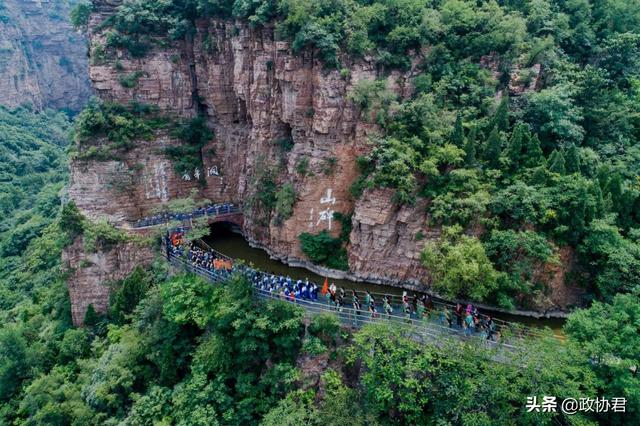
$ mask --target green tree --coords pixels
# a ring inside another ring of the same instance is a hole
[[[509,99],[508,95],[504,95],[501,100],[494,114],[491,124],[491,128],[496,128],[500,131],[506,131],[510,128],[509,121]]]
[[[577,345],[592,361],[592,367],[602,382],[602,396],[606,398],[621,397],[626,398],[626,414],[603,413],[598,415],[600,422],[611,424],[625,424],[638,416],[640,412],[640,391],[638,391],[638,360],[640,360],[640,335],[637,331],[637,325],[640,320],[640,292],[633,294],[619,294],[614,297],[611,304],[596,302],[588,309],[577,311],[569,317],[564,328],[573,344]]]
[[[500,168],[501,164],[500,160],[502,151],[502,138],[498,130],[498,127],[494,127],[489,136],[486,144],[485,155],[485,160],[491,168],[498,169]]]
[[[444,228],[442,240],[438,243],[430,241],[426,244],[421,257],[422,262],[430,271],[434,278],[433,286],[437,293],[449,298],[468,298],[478,301],[484,300],[491,292],[495,288],[498,275],[487,255],[483,246],[477,238],[461,235],[461,227]]]
[[[14,325],[0,329],[0,401],[7,401],[18,391],[23,381],[29,377],[30,362],[27,349],[27,342],[20,329]]]
[[[168,319],[178,324],[194,324],[201,328],[205,328],[212,316],[211,307],[213,305],[214,289],[211,285],[196,275],[180,275],[160,286],[163,302],[163,310]]]
[[[575,144],[571,144],[567,150],[566,163],[566,172],[569,174],[580,173],[580,158],[578,149]]]
[[[90,16],[93,10],[93,4],[86,2],[82,1],[77,3],[70,12],[70,19],[73,26],[77,29],[86,28],[88,24]]]
[[[89,337],[87,331],[84,329],[79,328],[77,329],[70,329],[65,331],[64,336],[60,344],[58,358],[61,363],[69,363],[85,357],[89,355],[90,343]]]
[[[136,307],[146,294],[149,289],[153,284],[153,277],[140,266],[137,266],[131,274],[112,290],[110,297],[110,305],[109,310],[112,317],[116,323],[121,324],[125,322],[127,317],[131,315]]]
[[[100,320],[100,318],[98,314],[93,306],[93,304],[89,304],[85,312],[83,323],[85,326],[92,327],[96,325],[97,325]]]
[[[554,150],[551,154],[548,160],[549,166],[549,170],[555,173],[562,175],[566,174],[565,159],[562,150]]]
[[[632,292],[640,287],[640,246],[622,236],[618,228],[612,223],[613,219],[609,217],[604,219],[597,219],[592,221],[586,230],[586,236],[578,247],[578,251],[590,269],[595,279],[596,289],[605,300],[610,300],[619,292]]]
[[[477,150],[476,152],[477,134],[477,127],[473,126],[470,130],[467,136],[466,141],[464,146],[465,156],[465,165],[470,166],[474,166],[476,162],[476,158]]]
[[[84,232],[84,218],[73,201],[71,201],[63,206],[60,217],[59,223],[61,230],[65,232],[68,238],[68,243],[71,243],[76,237]]]
[[[276,199],[275,205],[276,215],[276,222],[281,223],[285,220],[291,217],[293,213],[293,206],[295,202],[295,191],[294,187],[292,183],[285,183],[276,193],[275,197]]]
[[[506,157],[510,160],[510,164],[513,169],[518,169],[521,161],[523,147],[527,142],[527,127],[525,123],[518,122],[515,127],[508,142],[508,145],[506,149]]]
[[[334,238],[325,230],[317,234],[303,233],[299,235],[300,244],[303,252],[309,257],[311,261],[317,264],[323,264],[338,269],[348,269],[348,265],[346,257],[346,252],[342,245],[343,241],[339,238]]]
[[[544,154],[541,148],[540,141],[537,134],[534,133],[531,137],[527,139],[526,144],[524,150],[524,158],[523,162],[526,167],[531,168],[537,167],[543,165],[545,162]]]
[[[594,393],[594,377],[575,351],[559,350],[557,340],[544,338],[534,342],[522,342],[523,348],[511,354],[514,363],[497,363],[491,360],[490,353],[480,351],[478,347],[462,345],[458,342],[441,341],[441,347],[423,345],[403,335],[402,331],[378,325],[365,327],[354,336],[354,344],[346,351],[348,365],[362,365],[361,384],[367,414],[374,414],[381,424],[422,424],[427,415],[430,422],[452,422],[462,424],[513,424],[514,419],[525,424],[549,424],[571,422],[588,422],[586,417],[568,416],[560,412],[550,416],[529,412],[521,401],[532,395],[557,395],[561,400],[574,394]],[[441,396],[448,393],[447,399]]]
[[[465,143],[465,138],[461,115],[458,112],[454,125],[453,132],[451,136],[451,143],[460,148],[463,148]]]
[[[561,144],[573,143],[579,146],[584,138],[584,130],[581,125],[583,118],[582,109],[575,105],[572,88],[558,85],[535,92],[530,92],[527,96],[528,105],[525,116],[525,121],[532,126],[533,132],[538,134],[543,143],[543,149],[546,151]]]
[[[313,391],[305,391],[298,390],[289,394],[283,399],[265,415],[260,426],[296,426],[300,425],[311,426],[319,426],[324,423],[322,418],[318,415],[318,411],[314,405],[314,396]]]

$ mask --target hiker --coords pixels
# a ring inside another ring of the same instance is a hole
[[[457,303],[455,308],[454,311],[454,316],[456,320],[456,323],[458,328],[462,328],[463,324],[463,309],[461,304]]]
[[[496,328],[495,323],[491,317],[492,316],[488,316],[487,319],[486,323],[487,333],[487,340],[493,340],[493,336],[495,332]]]
[[[416,315],[419,321],[421,321],[424,319],[425,313],[425,306],[422,300],[418,301],[415,309]]]
[[[389,296],[385,296],[383,300],[383,308],[388,319],[389,319],[392,313],[393,313],[393,309],[390,303],[389,302]]]
[[[367,308],[371,305],[372,301],[372,297],[369,291],[367,289],[365,292],[364,303],[364,304]]]
[[[371,315],[371,319],[374,319],[378,317],[377,311],[374,304],[373,303],[369,305],[369,311]]]
[[[465,336],[469,336],[473,333],[474,329],[474,322],[473,317],[470,312],[466,314],[465,321]]]
[[[411,309],[407,299],[405,299],[403,303],[403,310],[405,321],[405,322],[410,323],[411,321],[411,317],[410,319],[411,313]]]

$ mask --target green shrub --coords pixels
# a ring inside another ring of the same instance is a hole
[[[70,20],[75,29],[85,28],[88,24],[90,16],[93,10],[93,4],[89,2],[82,1],[75,5],[70,12]]]
[[[340,240],[344,242],[348,242],[350,234],[352,230],[352,218],[353,214],[344,214],[340,212],[334,212],[333,217],[336,220],[340,222],[341,226],[341,231],[339,237]]]
[[[302,176],[306,176],[310,174],[309,165],[309,158],[305,156],[300,159],[296,165],[296,171]]]
[[[308,233],[303,233],[299,235],[302,250],[309,258],[313,263],[320,264],[335,269],[348,270],[347,252],[342,246],[342,240],[339,238],[334,238],[325,230],[315,235]]]
[[[245,206],[255,212],[256,218],[256,223],[261,226],[267,226],[273,210],[276,206],[277,200],[276,196],[277,192],[277,188],[274,170],[266,166],[261,158],[256,167],[255,181],[251,193],[245,200]]]
[[[428,241],[422,253],[422,262],[427,267],[434,278],[434,289],[440,294],[448,298],[464,298],[479,301],[485,300],[496,288],[499,275],[488,257],[482,244],[477,238],[463,235],[461,226],[443,227],[443,235],[440,241]]]
[[[326,352],[327,348],[318,337],[310,336],[304,339],[301,351],[306,354],[312,356],[317,356],[322,354]]]
[[[183,143],[179,145],[166,148],[165,155],[170,158],[177,173],[193,173],[195,169],[199,169],[201,173],[201,177],[204,178],[202,155],[202,149],[214,136],[213,131],[208,127],[204,116],[198,116],[190,120],[182,122],[173,132],[172,136],[180,139]]]
[[[62,231],[66,234],[68,239],[67,243],[71,244],[76,237],[84,232],[85,221],[84,218],[73,201],[71,201],[63,206],[60,216],[59,225]]]
[[[293,139],[289,137],[290,138],[280,138],[275,140],[275,145],[279,147],[283,152],[288,152],[292,150],[294,145],[294,143]]]
[[[320,339],[325,345],[332,346],[336,343],[340,330],[340,321],[335,315],[328,313],[322,313],[313,316],[308,327],[308,332],[313,336]]]
[[[276,200],[275,204],[276,214],[276,223],[280,224],[287,219],[290,218],[293,213],[293,206],[296,198],[295,191],[293,184],[289,183],[285,183],[277,192],[275,196]]]
[[[144,71],[136,71],[129,74],[119,76],[119,80],[120,84],[125,88],[135,88],[138,84],[138,80],[146,74]]]
[[[108,251],[118,244],[127,240],[127,234],[123,231],[119,230],[105,220],[100,220],[94,223],[87,222],[85,225],[84,234],[84,247],[87,252],[95,252],[99,249],[103,251]]]
[[[324,176],[329,176],[334,175],[338,160],[337,158],[332,156],[324,159],[322,169]]]
[[[154,135],[156,130],[166,125],[166,121],[156,117],[155,108],[132,102],[129,106],[95,100],[91,100],[85,109],[81,112],[76,121],[75,130],[75,137],[79,158],[90,158],[105,159],[114,158],[118,152],[126,152],[133,148],[135,140],[150,140]],[[109,143],[100,145],[91,145],[101,138],[106,138]]]
[[[396,104],[397,96],[394,92],[388,89],[386,80],[359,80],[347,97],[354,102],[365,113],[364,120],[371,122],[375,121],[379,124],[384,125],[389,117],[389,112],[391,107]]]

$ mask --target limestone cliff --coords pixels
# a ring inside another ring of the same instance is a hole
[[[216,137],[202,150],[204,165],[203,170],[176,171],[169,158],[163,154],[165,148],[179,143],[168,130],[159,130],[152,140],[141,141],[122,158],[107,161],[77,160],[72,163],[69,195],[88,218],[105,218],[117,223],[148,215],[153,208],[172,199],[188,195],[192,189],[197,189],[200,195],[214,201],[229,201],[245,204],[243,233],[251,243],[267,250],[271,255],[291,264],[309,265],[300,249],[298,234],[326,230],[337,236],[340,227],[331,213],[353,214],[353,227],[347,249],[350,269],[348,273],[326,272],[333,275],[397,285],[428,283],[428,271],[420,264],[419,254],[423,244],[415,236],[419,234],[431,239],[439,235],[438,229],[430,228],[424,200],[411,207],[396,207],[391,201],[392,194],[385,190],[368,191],[358,201],[352,198],[348,189],[357,176],[356,158],[370,150],[369,137],[379,131],[377,126],[366,121],[348,95],[359,80],[386,78],[389,86],[401,96],[411,95],[410,80],[417,70],[380,75],[373,62],[366,59],[341,58],[346,70],[326,69],[312,50],[294,54],[287,42],[277,40],[272,26],[253,28],[242,22],[216,19],[199,22],[193,41],[172,42],[162,48],[154,47],[143,59],[133,59],[118,50],[113,58],[90,66],[90,78],[97,93],[102,99],[120,103],[134,101],[158,106],[161,114],[190,118],[200,110],[204,112]],[[296,199],[292,216],[281,224],[247,201],[260,191],[260,177],[268,169],[276,170],[277,183],[291,182],[295,187]],[[111,14],[118,1],[99,1],[89,24],[90,39],[94,50],[105,41],[99,25]],[[71,288],[82,288],[91,278],[78,275],[72,278]],[[133,88],[122,84],[122,76],[135,75],[139,77]],[[283,150],[276,141],[284,139],[294,141],[291,151]],[[128,183],[124,188],[113,183],[124,176]],[[193,177],[204,173],[206,183],[202,185]],[[300,163],[307,164],[302,174]],[[73,299],[75,305],[84,303]]]
[[[36,109],[49,108],[66,108],[77,111],[83,107],[92,92],[87,75],[87,65],[86,42],[83,36],[74,31],[69,21],[69,3],[61,0],[1,0],[0,5],[0,105],[5,105],[11,108],[29,104]]]

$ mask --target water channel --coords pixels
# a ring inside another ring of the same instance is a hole
[[[314,273],[304,268],[292,267],[270,257],[264,250],[251,247],[239,232],[226,223],[216,223],[211,226],[212,233],[202,239],[214,249],[230,257],[242,260],[253,265],[260,270],[278,275],[289,276],[294,279],[308,279],[315,282],[321,286],[325,278]],[[529,327],[543,328],[550,327],[556,335],[563,336],[562,329],[565,319],[557,318],[539,318],[491,311],[482,308],[482,312],[501,320],[520,323]],[[399,288],[364,282],[356,282],[348,280],[330,279],[329,281],[346,290],[354,289],[358,291],[368,290],[373,293],[396,295],[401,295],[403,290]],[[408,291],[408,295],[413,295],[413,291]]]

